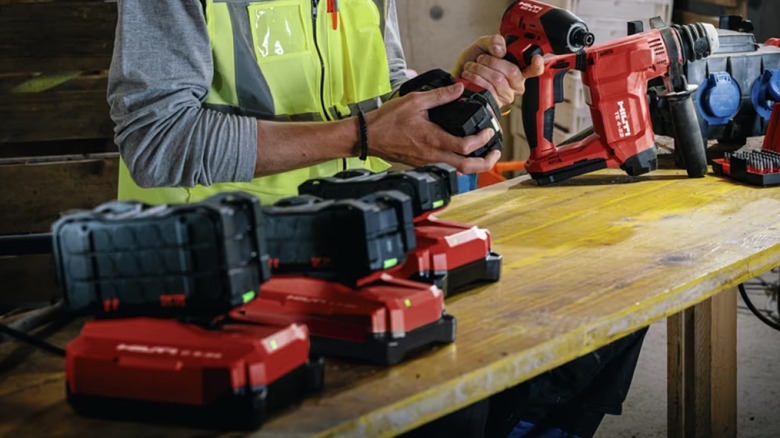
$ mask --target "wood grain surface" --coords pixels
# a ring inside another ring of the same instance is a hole
[[[579,177],[555,186],[539,187],[524,177],[457,197],[440,216],[486,227],[492,232],[495,250],[503,256],[502,280],[449,299],[447,309],[458,318],[459,337],[454,344],[429,349],[397,366],[387,368],[328,361],[325,392],[273,417],[253,436],[388,436],[404,431],[476,401],[593,350],[639,328],[680,311],[780,264],[780,190],[749,187],[712,176],[688,180],[680,170],[660,170],[634,179],[615,169]],[[120,436],[215,436],[218,432],[177,427],[93,420],[74,415],[64,401],[63,361],[23,346],[0,344],[0,436],[62,436],[89,434]],[[77,324],[50,334],[49,339],[61,345],[76,334]]]

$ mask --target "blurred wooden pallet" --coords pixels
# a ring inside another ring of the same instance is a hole
[[[106,99],[107,72],[110,64],[117,16],[116,4],[98,0],[0,0],[0,102],[0,198],[0,234],[46,232],[62,211],[91,207],[116,197],[118,153],[113,141],[113,128]],[[49,256],[0,257],[0,276],[4,283],[0,301],[0,312],[23,303],[45,300],[57,294]]]
[[[5,144],[78,139],[111,138],[112,134],[106,99],[106,73],[110,64],[116,20],[116,4],[97,0],[87,1],[60,0],[56,1],[38,1],[0,0],[0,95],[4,104],[0,110],[0,149]]]
[[[673,20],[675,23],[684,24],[695,22],[706,22],[718,26],[720,15],[739,15],[745,18],[748,16],[748,0],[675,0],[674,5]]]

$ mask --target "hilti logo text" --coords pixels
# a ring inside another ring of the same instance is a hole
[[[520,9],[526,11],[536,14],[540,13],[542,9],[542,7],[541,6],[527,3],[521,1],[518,5],[519,5]]]
[[[307,297],[303,296],[289,295],[285,298],[290,301],[295,301],[304,303],[320,305],[321,306],[346,308],[350,309],[358,307],[353,304],[343,303],[316,298]]]
[[[631,130],[628,115],[626,109],[624,105],[624,101],[618,101],[618,111],[615,112],[615,119],[617,123],[618,133],[621,138],[631,135]]]
[[[156,355],[187,357],[211,359],[222,359],[222,354],[218,352],[207,352],[198,350],[180,349],[172,347],[160,346],[153,346],[134,344],[119,344],[116,348],[117,351],[124,351],[136,353]]]

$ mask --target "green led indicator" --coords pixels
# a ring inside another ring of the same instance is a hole
[[[398,260],[395,258],[387,260],[384,263],[384,269],[387,269],[394,266],[398,263]]]
[[[438,208],[444,205],[444,200],[438,200],[433,203],[433,209]]]
[[[410,299],[405,299],[404,303],[406,307],[411,307],[411,303],[412,304]]]
[[[246,303],[250,301],[255,298],[256,294],[255,291],[249,291],[242,295],[243,302]]]
[[[273,338],[270,342],[270,347],[271,345],[272,350],[276,350],[278,348],[278,344],[276,340],[274,339]]]

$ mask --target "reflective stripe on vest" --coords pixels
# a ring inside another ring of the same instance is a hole
[[[214,76],[211,89],[204,104],[206,108],[268,120],[291,121],[318,121],[339,119],[356,115],[358,108],[368,111],[378,108],[381,97],[390,94],[389,68],[382,35],[386,5],[384,0],[339,0],[339,19],[337,29],[332,28],[330,15],[322,4],[315,18],[311,0],[205,0],[205,14],[213,52]],[[309,178],[331,175],[345,168],[368,168],[375,171],[385,170],[389,165],[381,159],[370,157],[364,162],[356,158],[334,160],[314,166],[254,179],[248,183],[220,183],[207,187],[142,189],[133,182],[123,162],[120,169],[119,199],[135,199],[150,203],[195,202],[216,193],[231,190],[242,190],[258,196],[265,205],[297,193],[297,187]]]
[[[314,121],[325,121],[321,113],[313,113],[273,116],[269,119],[276,121],[283,121],[287,122],[294,121],[302,122],[305,121],[309,122]],[[382,102],[383,98],[374,98],[361,102],[348,105],[349,111],[346,117],[356,116],[358,109],[367,112],[378,109]],[[236,107],[225,105],[210,104],[206,103],[204,106],[211,109],[224,113],[236,115],[246,115],[261,118]],[[328,109],[332,119],[344,118],[346,116],[338,113],[336,106],[332,106]]]

